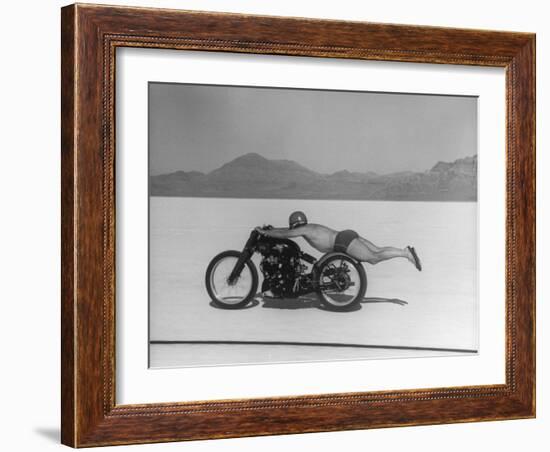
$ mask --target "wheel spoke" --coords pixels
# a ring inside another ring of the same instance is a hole
[[[327,263],[321,273],[321,277],[322,293],[324,298],[329,304],[339,307],[344,307],[355,302],[361,290],[361,277],[355,265],[348,265],[348,259],[342,258],[337,258]],[[349,264],[353,264],[350,260]]]
[[[216,299],[220,302],[226,304],[237,304],[245,300],[250,293],[253,283],[253,278],[249,266],[245,265],[240,275],[232,285],[228,283],[229,276],[237,262],[238,258],[233,256],[228,256],[219,260],[212,269],[210,276],[210,287]]]

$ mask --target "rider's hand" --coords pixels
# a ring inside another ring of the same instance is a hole
[[[263,227],[257,226],[255,229],[257,232],[263,235],[265,234],[265,229],[264,231]]]

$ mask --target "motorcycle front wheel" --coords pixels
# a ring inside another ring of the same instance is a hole
[[[317,293],[322,305],[326,308],[333,311],[350,311],[361,302],[365,294],[367,287],[367,279],[365,269],[361,263],[346,255],[342,254],[338,254],[328,257],[321,265],[317,272]]]
[[[207,291],[213,302],[218,306],[225,309],[239,309],[247,306],[256,294],[258,287],[258,274],[255,265],[250,259],[246,261],[241,273],[234,283],[229,284],[228,279],[241,254],[239,251],[231,250],[220,253],[213,258],[207,268],[205,280]]]

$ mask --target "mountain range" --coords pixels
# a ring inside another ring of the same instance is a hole
[[[421,172],[408,171],[389,174],[378,174],[374,172],[352,172],[345,170],[329,174],[318,173],[290,160],[270,160],[256,153],[247,153],[208,173],[203,173],[196,171],[179,171],[150,177],[150,196],[256,198],[377,200],[422,201],[477,201],[477,155],[456,160],[452,162],[438,162],[431,169]]]

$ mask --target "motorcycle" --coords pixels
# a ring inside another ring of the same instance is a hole
[[[345,253],[331,252],[324,255],[318,260],[314,257],[302,251],[297,243],[289,239],[285,239],[269,237],[253,229],[242,251],[232,250],[225,251],[215,256],[208,265],[205,278],[207,292],[216,306],[227,309],[238,309],[246,307],[256,295],[259,283],[258,271],[252,257],[256,252],[261,255],[260,269],[263,275],[262,292],[270,291],[275,298],[295,298],[312,293],[316,293],[323,308],[335,311],[349,311],[362,300],[367,288],[367,277],[363,265]],[[272,226],[263,226],[266,231]]]

